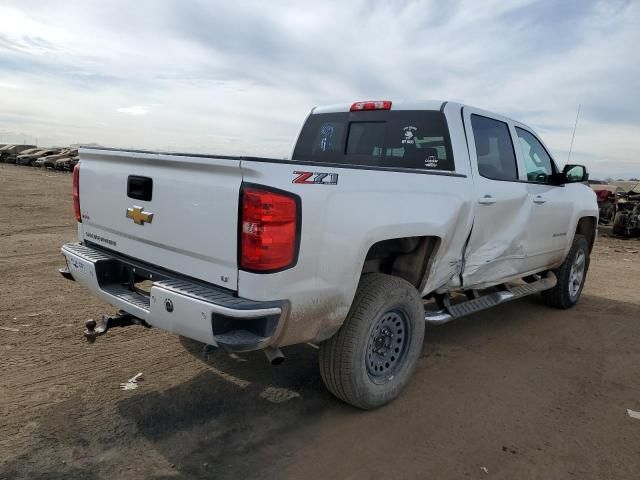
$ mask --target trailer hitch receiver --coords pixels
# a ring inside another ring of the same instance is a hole
[[[87,320],[85,324],[86,328],[84,332],[85,337],[89,343],[94,343],[97,337],[106,333],[110,328],[119,327],[123,327],[135,325],[140,325],[150,329],[151,326],[143,320],[123,311],[119,311],[116,316],[102,315],[102,318],[98,321],[91,319]]]

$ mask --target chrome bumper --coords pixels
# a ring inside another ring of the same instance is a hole
[[[143,320],[151,325],[204,343],[237,351],[253,350],[268,347],[286,308],[287,303],[283,301],[267,302],[258,302],[237,297],[230,292],[210,285],[177,277],[160,269],[95,248],[76,243],[63,245],[62,252],[67,262],[67,272],[61,269],[61,273],[68,278],[67,273],[77,282],[85,286],[104,301]],[[153,282],[148,294],[132,289],[133,274],[149,279]]]

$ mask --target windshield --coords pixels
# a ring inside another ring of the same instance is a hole
[[[443,113],[439,111],[399,111],[383,111],[331,113],[310,115],[302,130],[293,154],[294,160],[340,164],[430,170],[455,170],[446,120]]]

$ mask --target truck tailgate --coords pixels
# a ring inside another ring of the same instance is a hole
[[[80,154],[80,206],[82,218],[80,233],[82,239],[138,260],[230,289],[237,290],[237,233],[239,190],[242,180],[240,160],[235,158],[178,155],[101,149],[81,149]]]

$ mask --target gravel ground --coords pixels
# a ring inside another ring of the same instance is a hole
[[[287,360],[279,367],[269,367],[261,353],[230,355],[220,351],[204,356],[199,345],[157,330],[137,327],[113,331],[90,346],[81,337],[84,320],[115,311],[55,272],[62,263],[59,245],[75,239],[70,175],[0,163],[0,478],[83,478],[245,478],[367,479],[371,478],[637,479],[640,474],[640,421],[628,416],[627,409],[640,411],[640,241],[600,236],[595,248],[586,288],[578,308],[567,311],[550,310],[536,298],[525,299],[439,327],[430,327],[414,379],[399,400],[374,412],[360,412],[334,399],[323,387],[317,368],[317,350],[308,344],[286,349]],[[139,372],[144,374],[136,389],[122,391],[119,385]]]

